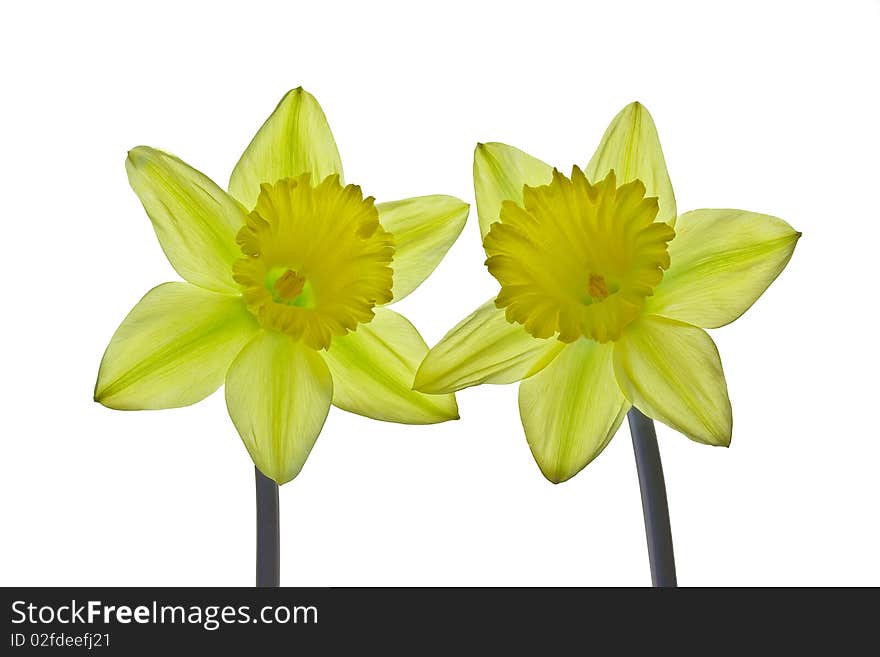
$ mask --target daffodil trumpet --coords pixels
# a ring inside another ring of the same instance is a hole
[[[377,204],[357,186],[345,183],[338,150],[322,109],[313,96],[299,88],[287,93],[250,142],[231,174],[227,193],[203,174],[168,153],[141,145],[129,152],[125,165],[130,183],[150,219],[165,255],[184,282],[169,282],[150,290],[121,323],[103,355],[93,397],[107,407],[124,410],[175,408],[196,403],[224,385],[227,410],[256,469],[257,519],[257,580],[259,585],[279,585],[278,486],[298,476],[325,422],[330,406],[379,420],[411,424],[430,424],[458,418],[454,394],[428,395],[412,390],[413,377],[428,348],[413,324],[387,307],[415,290],[437,266],[464,226],[469,206],[452,196],[434,195]]]
[[[441,395],[484,383],[501,384],[519,382],[519,412],[531,453],[545,477],[555,484],[572,478],[596,458],[611,440],[629,411],[655,583],[675,585],[675,573],[662,470],[652,420],[658,420],[699,443],[728,447],[732,433],[732,413],[718,350],[706,331],[732,322],[753,305],[788,263],[800,234],[778,217],[738,210],[708,209],[679,213],[654,122],[642,104],[631,103],[614,118],[586,167],[573,166],[569,176],[520,150],[501,143],[478,144],[474,156],[474,185],[487,269],[500,285],[499,292],[449,331],[429,352],[416,375],[414,389]]]

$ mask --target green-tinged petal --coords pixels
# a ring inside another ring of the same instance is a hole
[[[320,432],[328,413],[333,393],[333,383],[328,369],[320,353],[281,333],[260,332],[244,348],[230,366],[226,379],[226,400],[229,414],[256,466],[268,477],[281,484],[291,480],[300,472]]]
[[[505,384],[521,380],[540,371],[563,349],[564,344],[554,339],[540,339],[532,337],[520,324],[508,322],[503,309],[498,309],[493,301],[488,301],[448,332],[440,342],[431,349],[421,366],[416,376],[414,387],[428,393],[450,392],[485,383]]]
[[[237,232],[245,223],[245,214],[242,207],[206,176],[172,155],[143,145],[130,150],[125,164],[130,184],[140,199],[151,221],[161,246],[172,266],[185,280],[205,288],[221,292],[240,292],[232,277],[231,264],[242,255],[235,239]]]
[[[491,224],[498,221],[502,202],[508,200],[522,205],[523,185],[536,186],[548,184],[552,178],[552,167],[520,150],[502,143],[493,142],[477,145],[474,155],[473,174],[476,200],[481,236],[485,237]]]
[[[731,438],[732,414],[720,358],[712,340],[702,329],[666,318],[648,315],[641,318],[628,327],[614,348],[614,367],[617,380],[626,398],[643,413],[670,426],[696,441],[713,445],[728,446]]]
[[[586,169],[587,178],[592,182],[602,181],[610,170],[614,169],[618,186],[636,179],[642,180],[646,188],[646,196],[658,196],[659,210],[656,220],[676,224],[676,202],[656,128],[649,111],[637,101],[628,105],[612,120]]]
[[[300,87],[287,93],[251,141],[233,170],[229,184],[229,192],[247,208],[252,209],[255,205],[262,183],[274,184],[282,178],[295,177],[309,172],[314,186],[331,174],[338,174],[342,183],[342,166],[336,143],[321,107],[313,96]]]
[[[359,325],[356,331],[343,337],[334,337],[325,358],[334,380],[333,404],[344,410],[380,420],[410,424],[430,424],[458,418],[458,410],[454,395],[427,395],[412,389],[415,372],[428,350],[427,346],[413,325],[402,316],[386,308],[377,308],[375,317],[370,323]]]
[[[617,385],[613,369],[613,347],[611,343],[603,344],[583,338],[567,346],[543,371],[520,384],[519,405],[522,422],[531,451],[545,477],[556,484],[571,478],[592,461],[605,447],[617,431],[630,406]]]
[[[646,312],[664,316],[707,328],[723,326],[739,317],[757,300],[782,271],[791,257],[800,234],[784,221],[772,216],[738,210],[716,209],[690,211],[680,216],[676,225],[676,236],[669,246],[671,266],[647,303]]]
[[[236,355],[259,328],[239,297],[217,294],[179,281],[160,285],[147,293],[125,318],[111,339],[101,362],[94,394],[95,400],[108,407],[123,410],[158,409],[180,407],[195,403],[213,393],[223,382],[227,369]]]
[[[395,250],[392,266],[394,271],[393,288],[393,302],[399,301],[419,286],[434,270],[462,231],[468,215],[469,205],[454,197],[442,195],[432,195],[384,203],[376,205],[381,225],[394,236]]]

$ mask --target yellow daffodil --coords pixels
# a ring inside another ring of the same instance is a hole
[[[751,306],[788,263],[800,234],[776,217],[739,210],[703,209],[679,215],[653,119],[642,105],[633,102],[615,117],[585,170],[574,166],[570,178],[521,150],[499,143],[478,144],[473,162],[478,215],[489,272],[500,282],[500,292],[457,325],[431,350],[416,375],[415,388],[428,393],[448,393],[481,383],[508,383],[524,380],[519,389],[519,408],[528,443],[543,474],[554,483],[568,480],[593,460],[608,444],[631,406],[704,444],[729,446],[733,417],[717,348],[704,329],[720,327],[735,320]]]
[[[168,260],[186,282],[167,282],[149,291],[122,322],[103,355],[94,398],[105,406],[124,410],[181,407],[200,401],[225,383],[228,412],[257,468],[280,484],[298,475],[323,425],[330,405],[379,420],[416,424],[434,423],[458,418],[454,395],[430,396],[411,390],[411,381],[428,348],[412,324],[385,306],[408,295],[432,272],[461,231],[469,206],[454,197],[435,195],[377,204],[356,185],[344,185],[339,153],[323,112],[313,96],[298,88],[288,93],[257,133],[231,173],[228,192],[178,158],[150,147],[136,147],[125,160],[130,184],[142,202]]]

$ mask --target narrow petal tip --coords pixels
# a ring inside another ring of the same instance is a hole
[[[539,469],[546,480],[554,485],[558,485],[571,479],[576,474],[580,472],[580,470],[572,474],[565,474],[560,471],[545,470],[539,462],[538,464]]]
[[[420,368],[417,372],[412,385],[412,390],[427,395],[440,395],[453,394],[459,390],[454,386],[443,385],[443,383],[439,381],[435,375],[429,374]],[[455,417],[450,416],[446,419],[452,420],[459,419],[457,405],[454,413]]]
[[[168,152],[158,148],[142,144],[139,144],[129,149],[126,154],[127,159],[134,161],[138,161],[151,155],[160,155],[169,156]]]
[[[437,413],[436,419],[428,422],[421,422],[418,424],[438,424],[447,422],[461,420],[457,405],[457,403],[453,398],[453,403],[455,404],[455,408],[449,411],[448,413],[444,412]]]
[[[92,397],[94,402],[106,408],[113,410],[130,410],[117,403],[113,403],[112,396],[107,394],[107,382],[99,375],[99,377],[95,384]]]
[[[434,394],[435,392],[431,387],[429,378],[423,369],[424,361],[417,371],[410,390],[427,394]]]
[[[108,398],[106,392],[106,385],[99,372],[99,377],[95,384],[92,397],[93,401],[107,408],[113,409],[113,406],[107,403]]]
[[[112,401],[112,397],[108,397],[103,390],[93,394],[93,401],[108,409],[113,410],[125,411],[128,410],[139,410],[135,407],[127,406],[123,404],[115,403]]]
[[[151,148],[144,145],[138,145],[126,151],[126,163],[130,163],[135,166],[136,166],[144,153],[149,151]]]
[[[310,99],[317,102],[315,96],[301,85],[295,88],[290,90],[285,96],[283,100],[294,99],[301,102]]]

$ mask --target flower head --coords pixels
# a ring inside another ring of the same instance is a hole
[[[411,390],[411,380],[428,347],[407,319],[385,307],[412,292],[435,268],[462,229],[469,211],[466,204],[450,196],[426,196],[376,205],[357,185],[345,185],[335,142],[317,100],[300,88],[285,96],[251,142],[232,173],[227,194],[204,175],[167,153],[146,147],[133,148],[125,162],[129,180],[149,216],[165,254],[185,282],[165,283],[153,289],[135,306],[116,331],[101,362],[94,398],[108,407],[128,410],[179,407],[200,401],[225,382],[228,412],[253,460],[263,473],[282,484],[298,474],[319,434],[331,404],[376,419],[415,424],[440,422],[458,417],[454,395],[430,396]]]
[[[669,266],[667,244],[675,234],[671,226],[654,222],[658,209],[657,198],[645,197],[645,187],[638,179],[617,188],[613,170],[595,186],[589,183],[581,170],[575,165],[570,180],[554,169],[551,183],[539,187],[524,186],[522,206],[506,200],[502,204],[499,221],[492,224],[484,240],[488,271],[502,284],[495,305],[506,309],[506,319],[522,324],[528,333],[537,338],[556,336],[560,342],[570,343],[584,336],[602,343],[619,338],[624,328],[634,320]]]
[[[329,176],[313,188],[306,173],[297,178],[285,178],[272,185],[263,183],[256,206],[235,238],[244,255],[233,264],[233,279],[242,286],[244,302],[263,327],[289,335],[315,349],[329,349],[333,335],[342,336],[375,318],[374,306],[393,301],[392,291],[394,243],[392,235],[382,228],[372,197],[364,199],[358,186],[341,186],[338,175]]]
[[[474,182],[487,268],[500,284],[500,293],[453,328],[428,354],[416,375],[415,388],[426,392],[446,393],[482,383],[508,383],[523,380],[519,393],[520,414],[531,451],[546,478],[558,483],[575,475],[605,448],[631,406],[704,444],[729,445],[733,418],[716,346],[704,330],[730,323],[752,305],[788,263],[800,234],[779,218],[737,210],[696,210],[676,217],[676,203],[654,123],[644,106],[634,102],[618,114],[609,126],[593,158],[583,170],[575,165],[570,177],[519,150],[499,143],[478,144],[474,161]]]

